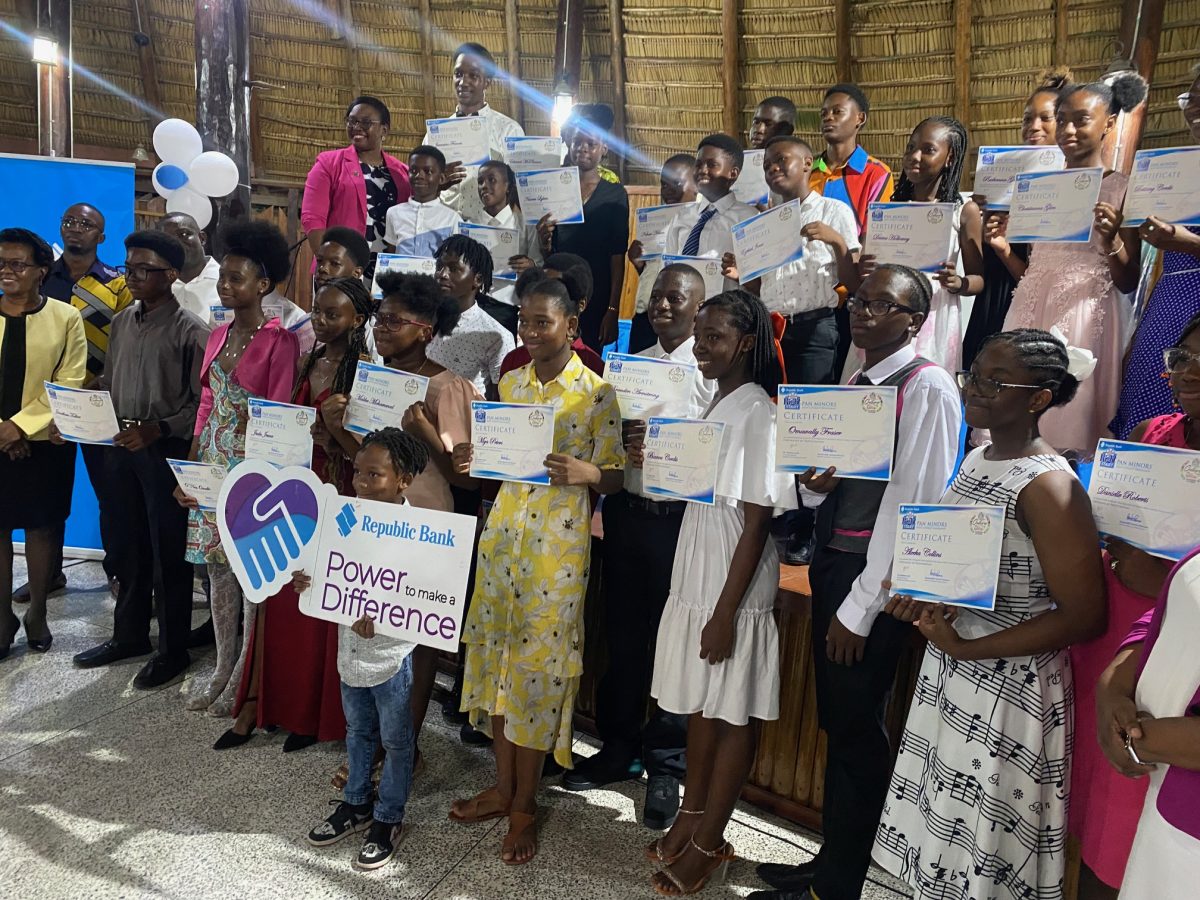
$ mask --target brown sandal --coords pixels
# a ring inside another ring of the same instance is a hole
[[[685,885],[674,871],[669,867],[664,868],[652,878],[652,886],[657,894],[665,896],[676,896],[696,894],[703,890],[715,876],[718,884],[724,884],[730,862],[736,859],[736,854],[732,844],[727,841],[723,842],[722,846],[713,850],[706,850],[697,845],[693,839],[688,842],[690,847],[710,860],[710,868],[699,876],[693,885]]]
[[[491,786],[468,800],[455,800],[448,815],[451,820],[464,824],[472,824],[502,818],[509,815],[509,804],[505,803],[496,786]],[[500,802],[501,807],[483,813],[479,811],[481,805],[486,801],[493,798]],[[459,804],[465,810],[460,813],[455,809]],[[465,811],[469,806],[470,812]]]
[[[659,837],[644,848],[644,855],[647,861],[660,866],[669,866],[678,860],[687,849],[687,843],[675,854],[667,855],[663,849],[663,838]],[[695,810],[679,809],[677,815],[703,815],[705,810]]]
[[[508,865],[523,865],[533,860],[536,856],[538,847],[537,843],[536,814],[530,814],[517,811],[509,812],[510,829],[502,843],[501,852],[501,861]],[[525,859],[516,859],[516,848],[511,844],[532,829],[533,833],[533,854]],[[510,854],[512,858],[506,858],[506,854]]]

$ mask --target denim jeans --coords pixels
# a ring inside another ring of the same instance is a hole
[[[357,806],[370,802],[372,792],[371,774],[377,743],[381,740],[386,754],[374,809],[374,821],[389,824],[402,823],[411,784],[414,749],[414,731],[411,718],[410,697],[412,682],[412,658],[410,654],[393,677],[379,685],[363,688],[341,684],[342,701],[347,725],[348,775],[343,800]]]

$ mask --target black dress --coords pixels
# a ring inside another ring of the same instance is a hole
[[[984,288],[974,299],[971,315],[963,341],[962,366],[968,370],[986,339],[1002,330],[1017,282],[992,248],[985,243],[983,247],[984,276]],[[1015,255],[1027,263],[1030,249],[1029,244],[1015,244],[1012,249]]]
[[[0,452],[0,531],[41,528],[60,525],[69,517],[74,480],[75,444],[56,445],[47,440],[29,440],[30,456],[13,461],[7,453]],[[3,340],[0,344],[0,421],[6,421],[21,410],[26,370],[26,326],[29,317],[41,311],[47,302],[43,297],[43,303],[31,312],[13,317],[1,312],[5,320]]]
[[[602,348],[599,338],[600,328],[611,300],[612,276],[612,256],[624,256],[629,244],[629,204],[627,192],[623,186],[602,179],[584,205],[584,224],[557,226],[554,233],[553,252],[569,252],[582,257],[589,265],[593,279],[593,288],[587,308],[581,318],[580,328],[582,341],[598,353]]]

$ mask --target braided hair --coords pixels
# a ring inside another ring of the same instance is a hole
[[[501,160],[490,160],[480,165],[480,173],[489,168],[496,169],[505,175],[507,185],[505,202],[508,207],[520,208],[516,177],[514,172],[508,164]]]
[[[429,450],[423,441],[395,427],[385,427],[364,436],[359,452],[377,444],[387,451],[397,475],[401,476],[409,475],[415,478],[424,471],[429,461]]]
[[[910,267],[901,264],[889,263],[878,264],[873,275],[886,273],[898,276],[905,284],[906,305],[916,312],[920,312],[928,316],[932,301],[932,288],[930,280],[922,273]]]
[[[939,180],[936,198],[937,202],[961,204],[960,186],[968,149],[968,137],[966,128],[958,119],[945,116],[933,116],[922,120],[914,130],[913,134],[927,124],[936,124],[946,128],[949,147],[949,158]],[[893,201],[904,202],[913,200],[914,185],[908,178],[906,172],[902,172],[893,194]]]
[[[440,261],[443,254],[452,254],[458,256],[480,279],[480,286],[477,296],[489,295],[492,288],[493,262],[490,251],[482,244],[465,235],[455,234],[448,237],[435,251],[435,258]]]
[[[1079,386],[1079,380],[1068,371],[1069,361],[1066,346],[1049,332],[1039,329],[1016,329],[1011,331],[996,333],[987,338],[981,346],[980,353],[992,344],[1004,344],[1012,348],[1023,366],[1028,369],[1037,384],[1051,391],[1052,399],[1047,409],[1066,404],[1074,397]]]
[[[707,300],[700,306],[700,310],[711,308],[725,310],[733,321],[734,326],[740,333],[755,335],[755,344],[750,357],[750,376],[772,397],[776,397],[782,378],[782,372],[775,344],[775,338],[770,314],[759,298],[743,289],[736,289],[718,294]]]

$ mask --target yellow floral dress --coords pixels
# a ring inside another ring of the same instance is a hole
[[[491,734],[491,716],[505,716],[505,737],[519,746],[552,752],[563,767],[571,766],[572,714],[583,662],[583,608],[589,572],[591,537],[588,489],[582,486],[563,487],[504,482],[479,541],[475,589],[463,636],[466,652],[462,709],[470,714],[474,727]],[[619,409],[613,389],[573,355],[561,373],[546,385],[537,380],[532,363],[504,375],[498,387],[502,402],[552,404],[555,408],[555,452],[586,460],[605,471],[624,468]]]

